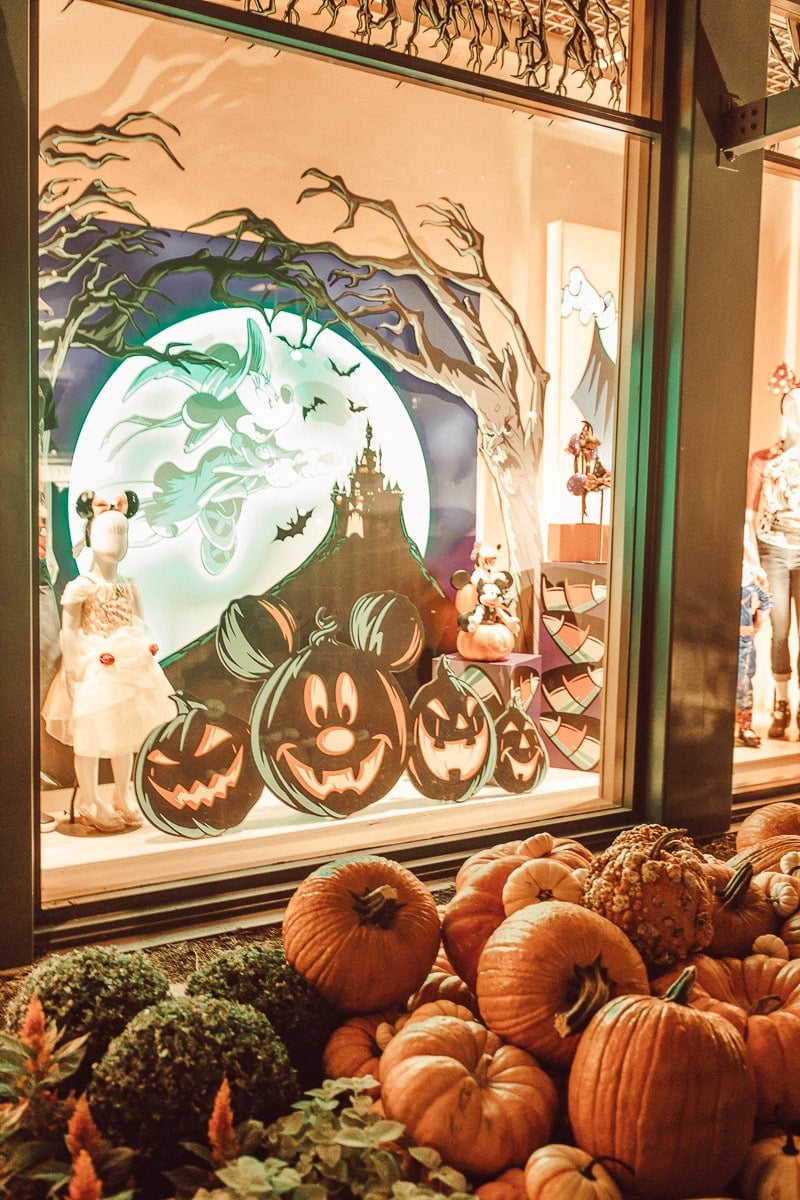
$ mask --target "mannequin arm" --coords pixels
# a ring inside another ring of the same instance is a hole
[[[755,567],[760,565],[756,531],[756,518],[757,514],[754,510],[748,509],[745,513],[743,552],[744,561]]]

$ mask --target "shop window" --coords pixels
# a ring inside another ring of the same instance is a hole
[[[628,133],[448,90],[126,9],[79,1],[41,5],[41,394],[42,804],[56,828],[42,840],[42,904],[53,907],[83,896],[362,850],[447,841],[614,805],[604,737],[609,554],[615,469],[623,233]],[[135,650],[107,639],[136,606],[126,579],[136,580],[145,626]],[[67,652],[70,680],[60,676],[58,622],[84,630]],[[148,731],[134,734],[134,712],[147,692],[160,696]],[[117,552],[97,549],[103,521],[117,528]],[[120,783],[132,758],[130,788],[120,804]],[[83,721],[78,771],[71,740]]]

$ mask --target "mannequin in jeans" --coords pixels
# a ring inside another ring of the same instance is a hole
[[[766,576],[772,601],[770,614],[772,626],[771,667],[775,690],[768,738],[784,739],[791,722],[789,686],[792,676],[789,643],[793,612],[796,624],[800,618],[800,385],[793,372],[782,362],[770,377],[770,389],[781,397],[781,438],[772,446],[755,452],[750,458],[748,471],[745,532],[745,559],[755,566],[760,565]]]

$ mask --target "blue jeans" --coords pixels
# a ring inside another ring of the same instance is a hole
[[[789,681],[792,673],[789,651],[789,634],[793,607],[796,621],[800,620],[800,547],[778,547],[758,542],[760,563],[767,576],[773,603],[770,613],[772,627],[771,666],[773,677],[776,681]],[[800,677],[800,661],[798,661],[798,677]]]

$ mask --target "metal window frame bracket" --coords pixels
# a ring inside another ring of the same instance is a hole
[[[784,91],[740,105],[736,97],[724,96],[717,131],[718,166],[735,169],[735,158],[751,151],[764,148],[782,140],[800,134],[800,87],[793,87]]]

